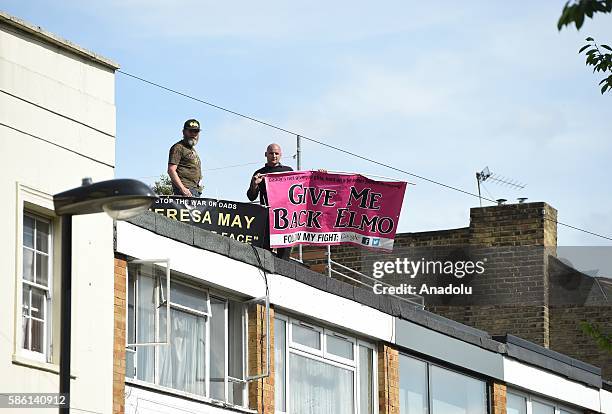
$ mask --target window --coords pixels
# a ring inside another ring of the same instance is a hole
[[[245,370],[245,329],[246,319],[245,308],[241,303],[210,291],[203,287],[192,284],[172,274],[168,293],[166,271],[161,266],[142,263],[131,263],[128,267],[128,304],[126,377],[168,388],[244,407],[246,401]],[[167,304],[170,309],[168,320]]]
[[[526,398],[525,397],[508,392],[507,395],[507,414],[527,414],[526,402]]]
[[[22,250],[22,265],[21,280],[22,300],[21,347],[27,356],[45,362],[50,362],[51,332],[50,316],[52,312],[51,299],[52,285],[52,226],[49,220],[30,213],[23,213]]]
[[[400,414],[425,414],[429,413],[436,414],[487,414],[487,405],[486,382],[455,372],[406,355],[400,354],[399,366],[400,376]]]
[[[576,412],[561,406],[555,402],[546,400],[513,390],[507,390],[507,410],[508,414],[524,414],[528,413],[533,414],[575,414]]]
[[[275,383],[275,407],[277,412],[298,413],[307,412],[311,414],[327,413],[350,414],[371,414],[375,412],[376,405],[375,378],[375,352],[372,345],[347,335],[277,314],[274,321]]]

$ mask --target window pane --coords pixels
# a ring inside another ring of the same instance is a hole
[[[353,382],[353,372],[345,369],[291,353],[290,358],[290,413],[295,414],[327,414],[331,413],[338,414],[352,414],[354,410],[353,399],[354,395]]]
[[[138,278],[138,308],[137,335],[136,342],[141,343],[156,342],[155,327],[155,310],[157,307],[155,300],[155,294],[154,290],[153,279],[149,277],[142,276]]]
[[[360,407],[360,414],[374,414],[373,387],[373,350],[363,346],[359,346],[359,373]]]
[[[48,286],[48,263],[49,257],[41,254],[36,254],[36,283],[44,286]]]
[[[286,323],[284,320],[276,319],[274,321],[274,347],[275,369],[275,407],[277,411],[286,412],[286,407],[285,383],[286,379]]]
[[[199,395],[205,395],[205,318],[171,308],[171,334],[169,346],[159,346],[160,385]],[[165,319],[165,312],[160,312],[160,319]]]
[[[45,292],[39,289],[32,288],[31,295],[31,306],[30,310],[31,312],[31,316],[36,318],[43,319],[45,318],[45,302],[46,298]]]
[[[29,343],[30,333],[30,319],[24,317],[22,320],[22,337],[23,339],[22,344],[22,348],[27,349],[31,348],[30,347]]]
[[[243,305],[233,301],[228,301],[228,368],[229,376],[234,378],[243,379],[244,374],[243,349]],[[245,385],[241,383],[234,383],[230,382],[228,392],[228,402],[234,405],[243,405],[243,392]]]
[[[526,414],[526,401],[525,397],[507,392],[507,414]]]
[[[485,382],[451,371],[434,366],[430,366],[431,384],[431,397],[433,414],[486,414],[486,399]]]
[[[335,355],[340,357],[352,360],[354,359],[353,343],[345,339],[340,338],[333,335],[326,335],[326,340],[327,352]]]
[[[32,334],[31,343],[31,350],[35,352],[44,353],[44,323],[40,321],[34,320],[30,320],[31,328],[31,336]]]
[[[128,283],[127,306],[127,343],[134,343],[136,335],[135,334],[135,299],[134,295],[135,289],[135,279],[130,273],[128,276]]]
[[[225,352],[226,348],[225,343],[225,302],[211,297],[211,311],[212,313],[210,331],[210,397],[219,400],[225,400]]]
[[[400,414],[426,414],[428,410],[427,379],[427,365],[425,362],[400,354],[399,359],[400,389]]]
[[[135,289],[135,278],[132,273],[128,272],[128,276],[127,310],[127,343],[134,343],[135,341],[135,299],[134,295]],[[130,378],[134,378],[135,374],[135,367],[136,347],[126,349],[126,377]]]
[[[228,301],[228,346],[229,348],[228,363],[229,376],[234,378],[243,379],[243,306],[239,303],[232,301]]]
[[[136,342],[140,343],[155,342],[155,308],[156,310],[153,281],[150,277],[139,276],[138,281],[138,292]],[[137,378],[144,381],[150,382],[154,382],[154,347],[148,346],[138,347],[137,360]],[[160,311],[160,313],[165,316],[165,312]]]
[[[23,222],[23,245],[34,249],[34,219],[28,216],[24,215]]]
[[[171,303],[173,303],[193,309],[202,312],[207,312],[207,293],[201,290],[195,289],[179,283],[174,283],[171,279],[171,293],[170,297]],[[164,276],[162,279],[164,291],[166,289],[165,278]]]
[[[49,225],[47,222],[40,220],[36,220],[36,250],[43,252],[48,253]]]
[[[25,316],[30,316],[30,294],[31,288],[29,285],[23,284],[22,287],[22,315]]]
[[[537,401],[532,401],[532,414],[554,414],[554,407]]]
[[[244,388],[244,384],[235,382],[229,382],[228,391],[228,403],[238,406],[243,406],[244,404],[243,394]]]
[[[321,349],[320,337],[320,333],[315,330],[301,325],[296,323],[292,323],[292,341],[309,347],[317,349]]]
[[[34,252],[23,247],[23,279],[30,281],[34,281]]]
[[[135,346],[134,348],[130,348],[126,349],[126,377],[129,378],[134,378],[134,371],[135,367],[134,364],[136,352],[132,352],[135,350]]]

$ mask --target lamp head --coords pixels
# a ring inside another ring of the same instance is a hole
[[[54,204],[56,215],[79,215],[96,213],[106,211],[113,219],[124,220],[133,217],[147,210],[151,204],[157,197],[149,186],[137,180],[129,179],[116,179],[93,183],[88,179],[84,179],[82,186],[54,195]]]

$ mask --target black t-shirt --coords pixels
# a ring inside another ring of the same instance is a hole
[[[262,180],[254,190],[252,190],[250,184],[247,192],[247,196],[250,201],[254,201],[259,194],[260,197],[260,204],[264,205],[268,205],[267,191],[266,189],[265,180]],[[253,177],[257,174],[266,174],[271,173],[293,171],[291,167],[282,165],[280,163],[275,166],[271,167],[266,165],[253,173]]]

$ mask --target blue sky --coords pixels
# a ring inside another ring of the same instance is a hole
[[[559,210],[560,221],[612,237],[612,195],[608,181],[611,175],[612,144],[610,129],[612,95],[601,96],[597,84],[602,76],[593,75],[577,52],[589,35],[604,43],[612,43],[612,15],[594,16],[578,33],[573,27],[558,33],[555,25],[565,1],[466,2],[358,1],[265,2],[182,0],[39,1],[3,0],[1,9],[118,62],[125,71],[223,106],[394,166],[476,193],[475,172],[487,166],[494,172],[527,184],[521,191],[489,183],[482,195],[514,201],[518,197],[547,202]],[[204,126],[198,149],[203,161],[205,196],[246,201],[245,191],[252,173],[264,160],[263,153],[268,143],[279,142],[284,149],[284,162],[295,167],[295,137],[219,111],[116,74],[117,135],[116,175],[151,182],[166,170],[168,148],[180,138],[183,120],[195,116]],[[407,188],[399,231],[423,231],[468,226],[469,208],[477,206],[479,200],[304,141],[303,168],[359,172],[407,180],[418,185]],[[559,226],[559,244],[610,246],[612,242]],[[255,164],[232,168],[218,168],[251,163]]]

